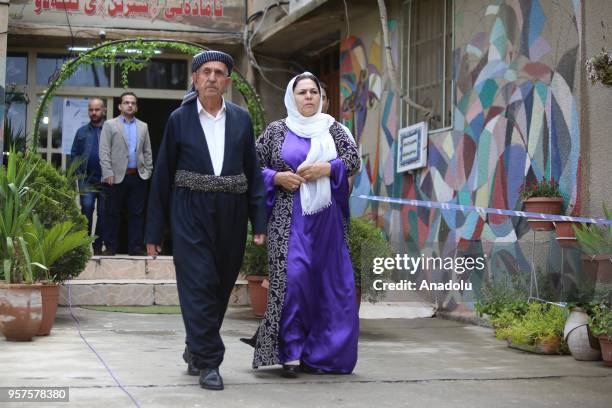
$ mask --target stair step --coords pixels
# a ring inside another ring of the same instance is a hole
[[[63,283],[60,288],[59,305],[100,305],[117,306],[140,305],[179,305],[176,281],[172,279],[73,279]],[[249,305],[246,280],[239,280],[235,286],[230,297],[230,305]]]

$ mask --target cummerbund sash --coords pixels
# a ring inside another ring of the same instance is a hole
[[[190,189],[195,191],[210,192],[222,192],[227,193],[242,194],[247,192],[247,179],[244,174],[223,176],[219,176],[199,173],[185,170],[176,170],[174,182],[175,187],[181,187]]]

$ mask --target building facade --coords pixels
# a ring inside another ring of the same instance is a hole
[[[253,44],[261,62],[285,60],[292,71],[298,65],[321,75],[320,54],[338,50],[339,106],[336,117],[351,128],[361,149],[362,167],[355,181],[353,195],[383,196],[515,210],[521,210],[520,188],[533,180],[554,179],[559,182],[567,214],[602,216],[602,203],[612,208],[612,194],[605,176],[612,173],[612,166],[606,158],[612,152],[611,129],[604,112],[610,108],[610,88],[586,82],[585,60],[611,44],[612,4],[606,1],[562,0],[410,0],[386,2],[389,43],[385,43],[377,1],[326,1],[290,2],[288,11],[275,7],[275,14],[257,30]],[[531,269],[530,250],[537,248],[536,262],[548,274],[579,273],[580,266],[575,254],[564,257],[551,234],[532,235],[524,218],[386,204],[355,197],[351,199],[352,216],[369,216],[386,230],[397,251],[415,254],[428,250],[445,257],[475,244],[479,253],[489,256],[489,274],[520,274]],[[400,91],[433,112],[428,121],[427,166],[409,172],[397,173],[398,129],[426,120],[422,112],[399,100]],[[261,79],[258,84],[271,117],[283,117],[283,109],[269,97],[282,101],[282,94]],[[461,309],[466,294],[446,293],[440,303],[450,309]],[[385,51],[389,46],[401,91],[393,87]],[[464,277],[481,286],[483,276]],[[283,87],[287,78],[277,76],[276,85]],[[259,2],[261,11],[274,2]],[[315,43],[320,51],[311,52]]]

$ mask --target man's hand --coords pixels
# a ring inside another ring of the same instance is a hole
[[[326,176],[330,176],[331,172],[331,164],[328,162],[316,162],[318,163],[307,164],[298,168],[297,174],[307,181],[314,181],[322,177]]]
[[[103,181],[107,184],[111,186],[114,184],[114,176],[109,176]]]
[[[305,180],[302,176],[296,174],[290,171],[283,172],[277,172],[274,177],[274,184],[280,186],[286,190],[291,192],[296,191]]]
[[[154,257],[155,258],[161,251],[162,250],[161,245],[151,244],[147,244],[146,247],[148,256]]]
[[[266,235],[264,234],[256,234],[254,235],[253,236],[253,242],[257,245],[262,245],[264,244],[266,239]]]

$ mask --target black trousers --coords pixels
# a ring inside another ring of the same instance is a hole
[[[241,266],[245,246],[247,219],[247,200],[245,194],[207,193],[178,188],[174,193],[172,200],[171,221],[173,241],[173,255],[176,272],[178,293],[186,334],[186,342],[194,366],[199,369],[219,367],[224,358],[225,348],[220,334],[220,330],[234,285]]]
[[[128,213],[128,250],[130,251],[142,249],[144,240],[143,236],[144,232],[144,211],[146,199],[147,187],[147,181],[140,178],[139,174],[126,174],[121,183],[113,185],[109,187],[109,197],[107,205],[107,224],[105,230],[106,247],[114,250],[118,250],[119,232],[122,209],[126,208]]]

